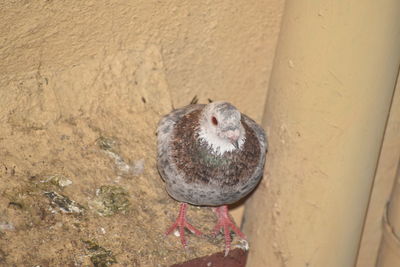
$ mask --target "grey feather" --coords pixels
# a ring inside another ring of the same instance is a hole
[[[197,117],[207,105],[196,104],[187,106],[173,111],[160,120],[157,131],[158,151],[157,167],[161,176],[166,184],[166,189],[170,196],[179,201],[202,206],[219,206],[234,203],[249,194],[262,179],[267,147],[267,139],[264,131],[255,121],[241,113],[241,123],[245,126],[248,136],[245,141],[243,149],[218,155],[213,154],[207,145],[196,139],[196,121],[190,121]],[[211,173],[216,175],[213,177],[207,177]],[[247,159],[251,160],[246,164]],[[185,123],[186,128],[182,128]]]

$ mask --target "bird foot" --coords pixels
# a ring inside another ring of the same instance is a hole
[[[244,233],[240,231],[228,214],[228,207],[226,205],[215,208],[213,208],[213,211],[217,214],[218,220],[213,232],[216,236],[220,230],[223,229],[223,231],[225,239],[225,256],[227,256],[231,247],[231,241],[230,230],[232,230],[239,236],[243,239],[247,239]]]
[[[193,226],[187,222],[186,217],[187,204],[185,203],[181,203],[181,204],[178,216],[176,220],[173,224],[165,233],[165,235],[169,235],[170,234],[176,229],[178,229],[182,245],[185,249],[187,247],[187,243],[185,237],[185,228],[186,228],[198,236],[202,235],[202,232],[197,229]]]

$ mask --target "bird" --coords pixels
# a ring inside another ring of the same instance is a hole
[[[228,255],[231,245],[231,230],[243,239],[247,238],[235,224],[228,212],[228,205],[235,203],[253,191],[263,176],[267,147],[267,140],[265,132],[261,126],[230,103],[225,101],[217,101],[206,104],[192,104],[174,110],[160,119],[157,129],[157,168],[165,184],[166,191],[172,198],[181,203],[176,221],[166,230],[165,236],[178,229],[182,245],[186,249],[185,227],[197,236],[203,236],[202,232],[188,222],[186,217],[188,205],[211,207],[217,216],[217,222],[213,231],[215,237],[222,229],[225,240],[225,255]]]

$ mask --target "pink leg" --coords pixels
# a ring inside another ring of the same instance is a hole
[[[231,244],[231,241],[230,230],[232,230],[239,236],[243,239],[246,239],[246,236],[239,229],[231,219],[228,213],[228,209],[227,205],[224,205],[213,209],[215,213],[216,213],[218,217],[218,221],[215,227],[214,228],[214,235],[215,235],[223,228],[225,239],[225,256],[227,256],[229,252]]]
[[[190,224],[187,222],[186,217],[187,203],[181,203],[179,213],[177,218],[174,224],[166,231],[165,235],[169,235],[170,234],[177,228],[178,228],[180,236],[181,242],[184,248],[186,248],[187,244],[184,234],[185,230],[184,232],[185,227],[191,231],[193,233],[199,236],[203,234],[202,233]]]

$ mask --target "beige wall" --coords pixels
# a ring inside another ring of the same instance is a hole
[[[261,118],[283,6],[283,0],[197,1],[53,1],[0,1],[0,149],[0,192],[8,192],[0,196],[0,222],[10,222],[16,231],[7,231],[0,241],[0,264],[21,266],[22,264],[50,266],[65,266],[90,263],[90,253],[80,240],[95,239],[103,247],[112,251],[121,265],[148,266],[166,265],[223,250],[223,240],[212,240],[189,237],[190,249],[183,253],[177,237],[164,238],[163,232],[176,215],[176,203],[167,196],[155,167],[155,130],[158,119],[175,107],[187,105],[196,94],[200,103],[207,103],[208,99],[230,101],[259,122]],[[51,212],[48,201],[37,184],[46,177],[54,177],[55,173],[65,175],[73,183],[61,192],[89,209],[84,220]],[[127,216],[117,215],[116,219],[98,217],[92,207],[98,187],[109,184],[122,187],[128,191],[130,204]],[[190,208],[189,217],[206,232],[210,231],[215,218],[210,210]],[[117,158],[133,166],[144,161],[144,171],[134,175],[125,173]],[[97,144],[104,136],[112,146],[112,153],[102,153]],[[10,201],[25,202],[28,208],[21,211],[7,207]],[[240,210],[235,216],[240,220]]]
[[[126,141],[136,144],[152,134],[159,116],[174,107],[186,105],[196,94],[202,104],[211,100],[226,99],[260,122],[262,114],[283,7],[283,0],[244,1],[97,1],[67,2],[54,0],[50,1],[3,1],[0,5],[0,111],[0,128],[1,154],[5,166],[17,166],[17,171],[24,177],[31,173],[67,168],[48,164],[47,168],[34,166],[26,159],[28,152],[39,160],[47,157],[49,148],[61,146],[50,141],[53,131],[63,133],[74,130],[61,126],[65,121],[80,118],[92,118],[90,123],[96,130],[90,131],[84,127],[85,122],[77,123],[81,128],[78,134],[85,144],[92,144],[100,132],[118,136],[134,135]],[[372,267],[379,242],[381,217],[383,205],[389,194],[399,151],[399,88],[392,109],[370,205],[357,267]],[[120,152],[128,158],[151,157],[155,156],[147,151],[155,146],[152,139],[143,147],[132,146]],[[6,184],[1,184],[2,188],[18,183],[18,179],[13,178]],[[233,212],[236,220],[240,221],[241,209]],[[74,177],[71,170],[71,179],[79,186],[79,176]],[[156,172],[149,172],[156,184],[158,180]],[[71,195],[83,199],[83,195],[71,191]],[[117,118],[114,126],[109,123]],[[38,146],[39,135],[42,140]],[[76,153],[72,147],[70,153]]]
[[[235,103],[245,112],[260,120],[265,96],[282,9],[283,1],[271,0],[262,1],[84,1],[78,5],[71,2],[49,1],[22,1],[3,3],[1,9],[0,34],[2,38],[0,69],[3,76],[9,77],[34,71],[38,69],[58,71],[71,68],[93,58],[108,56],[122,51],[127,54],[143,53],[147,48],[152,47],[158,51],[173,103],[176,107],[188,104],[196,94],[202,103],[209,99],[226,99]]]

